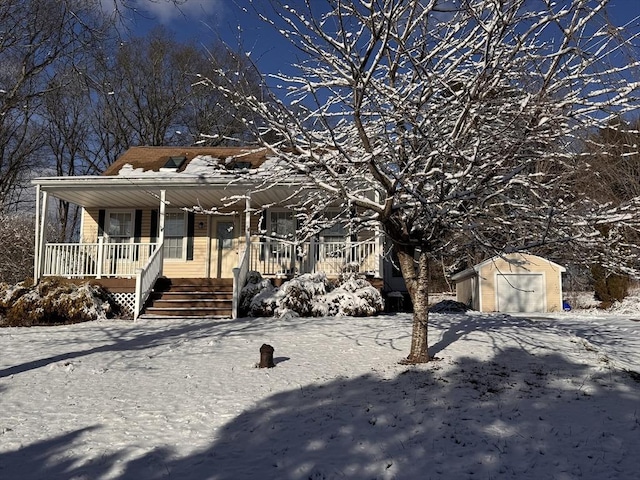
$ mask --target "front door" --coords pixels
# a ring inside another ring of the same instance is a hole
[[[232,277],[232,269],[237,265],[237,258],[235,244],[235,226],[233,221],[224,221],[220,220],[216,221],[215,240],[212,246],[214,252],[213,259],[215,267],[214,270],[217,278],[228,278]]]

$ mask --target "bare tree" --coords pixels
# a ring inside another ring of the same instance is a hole
[[[7,212],[0,212],[0,247],[2,250],[2,255],[0,255],[0,283],[5,283],[12,284],[32,278],[33,274],[34,242],[34,229],[35,219],[30,215],[24,215],[23,213]]]
[[[43,127],[42,138],[45,144],[43,150],[48,155],[49,169],[57,176],[67,176],[95,174],[100,172],[102,165],[96,161],[94,154],[97,134],[92,130],[92,93],[85,80],[76,68],[67,70],[59,70],[50,82],[49,92],[43,97],[42,121]],[[55,237],[62,242],[71,240],[76,232],[79,220],[79,207],[60,200],[57,204],[57,216]]]
[[[97,92],[98,103],[96,130],[102,130],[104,151],[113,152],[110,161],[132,145],[189,145],[197,143],[221,144],[246,132],[245,126],[237,120],[238,114],[237,108],[229,104],[225,97],[201,86],[200,77],[215,78],[218,70],[238,73],[238,81],[255,94],[259,92],[259,83],[247,60],[226,52],[210,57],[211,52],[190,43],[179,43],[168,30],[160,27],[143,37],[133,37],[127,40],[120,39],[115,55],[111,55],[109,51],[101,50],[92,78]]]
[[[60,66],[72,64],[78,54],[100,29],[95,3],[78,0],[67,0],[56,2],[40,0],[7,0],[0,3],[0,63],[2,67],[0,74],[0,204],[4,209],[15,200],[16,189],[23,185],[25,178],[33,169],[43,166],[42,157],[39,153],[44,141],[40,130],[42,99],[52,86],[49,81]]]
[[[246,124],[259,125],[257,118],[267,122],[258,132],[264,142],[289,168],[274,170],[264,185],[275,184],[294,173],[306,179],[304,201],[306,224],[312,230],[315,217],[329,204],[343,205],[345,212],[357,210],[358,216],[350,220],[354,227],[369,228],[379,221],[393,245],[414,306],[412,345],[406,362],[428,362],[427,342],[429,259],[552,248],[565,250],[579,242],[583,258],[597,252],[603,237],[596,224],[634,221],[635,209],[617,217],[584,195],[576,194],[570,182],[578,160],[574,150],[578,133],[598,125],[637,106],[637,62],[621,59],[628,32],[606,22],[606,0],[577,0],[555,3],[544,0],[465,0],[460,3],[442,0],[306,1],[294,8],[274,0],[269,11],[257,11],[299,49],[301,61],[296,65],[299,74],[276,76],[289,92],[286,101],[272,96],[271,103],[236,89],[231,78],[224,90],[233,102],[254,109]],[[629,254],[631,246],[620,244],[608,252]]]
[[[607,125],[596,132],[586,136],[584,149],[581,153],[586,160],[576,175],[576,184],[581,191],[591,191],[600,201],[616,203],[627,202],[636,197],[640,197],[640,118],[628,121],[622,118],[615,118]]]

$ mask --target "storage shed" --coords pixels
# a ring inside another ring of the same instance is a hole
[[[473,267],[453,275],[451,279],[455,282],[457,300],[468,305],[475,310],[483,312],[503,312],[508,313],[523,312],[527,313],[540,312],[557,312],[563,310],[562,286],[562,273],[566,271],[564,267],[538,256],[519,253],[493,257]]]

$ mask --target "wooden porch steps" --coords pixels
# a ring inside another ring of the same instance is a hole
[[[233,279],[174,278],[172,279],[162,278],[157,281],[148,304],[143,312],[142,318],[185,317],[230,318],[232,314]]]

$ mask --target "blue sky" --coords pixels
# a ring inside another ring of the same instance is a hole
[[[288,67],[296,54],[294,49],[273,29],[257,18],[248,0],[179,0],[182,4],[178,9],[171,0],[128,0],[127,3],[134,6],[140,14],[134,16],[133,29],[147,30],[154,25],[162,24],[174,31],[179,38],[192,39],[205,45],[211,45],[215,39],[221,39],[226,43],[235,47],[241,39],[243,51],[249,52],[263,74],[276,73]],[[610,0],[609,11],[614,24],[621,25],[634,20],[636,32],[640,23],[640,0]],[[105,10],[113,9],[113,0],[101,0]],[[263,8],[267,9],[268,0],[262,0],[255,2]],[[301,0],[289,0],[289,5],[294,5]],[[570,0],[557,0],[558,3]]]

